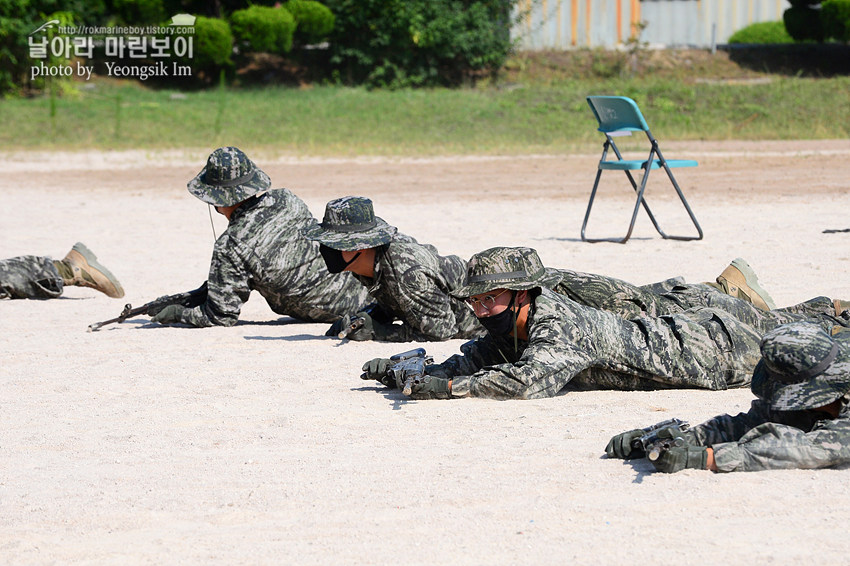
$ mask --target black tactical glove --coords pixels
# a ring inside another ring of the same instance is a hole
[[[185,307],[175,304],[166,306],[154,316],[151,319],[152,322],[163,324],[179,323],[183,322],[182,315]]]
[[[642,429],[636,429],[621,433],[611,438],[605,449],[608,458],[630,459],[644,457],[645,453],[641,447],[632,448],[631,443],[642,436],[646,432]]]
[[[351,340],[356,341],[381,340],[387,333],[384,325],[375,322],[369,314],[365,312],[359,312],[353,315],[346,315],[339,320],[335,322],[325,334],[327,336],[338,336],[343,332],[347,333],[346,337]],[[354,322],[358,327],[352,330],[351,327]],[[358,319],[362,319],[362,322],[357,323]]]
[[[411,384],[411,391],[410,398],[415,399],[451,399],[451,394],[449,384],[449,380],[442,378],[426,374],[419,381]],[[404,384],[397,381],[396,386],[403,390]]]
[[[343,329],[347,329],[350,322],[350,317],[346,315],[334,322],[326,332],[324,336],[334,337],[338,337],[343,330]]]
[[[703,446],[686,445],[680,446],[673,446],[669,448],[661,450],[656,460],[650,460],[658,471],[669,473],[674,473],[686,468],[699,469],[707,469],[707,448]]]
[[[357,341],[364,341],[373,340],[376,338],[375,327],[376,325],[369,314],[365,312],[358,312],[351,318],[355,318],[359,317],[363,319],[363,325],[355,330],[349,332],[348,337],[350,340]]]
[[[630,444],[648,432],[644,429],[635,429],[615,436],[611,439],[606,447],[606,454],[611,458],[631,459],[644,457],[646,454],[639,444],[635,449]],[[696,443],[695,439],[689,431],[684,431],[678,426],[674,425],[670,425],[654,431],[658,439],[680,439],[677,444],[679,445],[692,444]]]
[[[359,312],[351,315],[346,315],[334,322],[325,334],[325,336],[329,336],[341,338],[348,338],[354,340],[358,340],[354,335],[361,331],[361,336],[366,335],[362,331],[367,325],[371,323],[371,318],[366,312]],[[361,337],[359,340],[369,340],[372,338],[365,338]],[[357,328],[351,329],[353,322]],[[371,334],[371,326],[369,331]]]
[[[392,365],[392,361],[384,358],[375,358],[365,363],[362,368],[363,372],[360,377],[365,380],[375,380],[390,388],[395,388],[396,384],[394,376],[390,375],[389,369]]]

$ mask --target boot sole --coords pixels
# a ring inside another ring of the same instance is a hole
[[[747,286],[764,301],[771,310],[777,307],[775,303],[768,293],[761,287],[754,272],[747,262],[741,258],[737,258],[730,263],[732,264],[742,275]]]
[[[72,255],[75,251],[82,259],[84,263],[103,276],[103,278],[97,277],[89,271],[99,288],[108,296],[112,298],[120,298],[124,296],[124,291],[122,286],[116,277],[106,268],[97,261],[97,256],[83,244],[78,241],[72,248],[68,255]]]

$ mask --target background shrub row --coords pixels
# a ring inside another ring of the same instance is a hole
[[[218,0],[214,2],[189,0],[0,0],[0,93],[40,86],[30,84],[27,75],[32,62],[28,55],[27,34],[62,11],[77,25],[107,26],[120,25],[140,26],[165,24],[177,12],[197,15],[195,23],[194,56],[189,62],[196,75],[215,81],[221,69],[231,69],[250,53],[269,53],[299,59],[292,51],[306,52],[305,48],[322,44],[309,59],[309,63],[321,68],[311,70],[311,74],[336,82],[382,86],[457,85],[500,68],[511,50],[511,11],[517,0],[313,0],[289,0],[281,4],[272,0]]]
[[[0,0],[0,94],[40,86],[29,82],[28,71],[33,62],[28,55],[27,35],[48,19],[59,17],[65,24],[101,26],[126,25],[161,25],[178,12],[196,14],[194,56],[189,62],[196,75],[209,81],[215,80],[222,69],[231,70],[252,53],[269,53],[293,59],[298,64],[312,66],[311,76],[346,84],[364,84],[375,87],[456,86],[499,70],[513,47],[510,37],[512,12],[519,0],[316,0],[291,0],[281,3],[271,0],[217,0],[213,2],[197,0]],[[790,0],[791,6],[784,14],[784,22],[757,23],[734,34],[729,43],[784,43],[792,41],[850,41],[850,0]],[[320,49],[306,49],[320,44]],[[310,57],[299,57],[309,51]]]

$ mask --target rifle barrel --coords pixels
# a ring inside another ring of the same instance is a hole
[[[345,328],[337,334],[339,339],[345,339],[348,335],[362,327],[365,323],[365,319],[361,317],[357,317]]]

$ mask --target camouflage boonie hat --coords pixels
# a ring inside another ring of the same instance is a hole
[[[270,178],[261,170],[240,150],[234,147],[224,147],[215,150],[209,157],[206,165],[197,176],[187,184],[188,189],[191,194],[202,201],[215,206],[231,206],[241,202],[258,193],[268,190],[271,184]]]
[[[498,289],[523,290],[539,287],[552,288],[561,279],[555,272],[544,267],[536,251],[527,247],[494,247],[473,255],[468,262],[467,279],[465,285],[450,293],[457,298],[466,298]]]
[[[330,248],[342,251],[355,251],[379,246],[391,242],[398,229],[389,225],[382,219],[374,215],[372,200],[364,197],[348,196],[330,201],[326,206],[323,221],[319,224],[315,224],[302,230],[302,234],[308,239],[317,241]]]
[[[822,407],[850,392],[850,353],[847,344],[831,337],[820,327],[812,323],[796,322],[780,326],[764,335],[761,344],[762,359],[755,368],[751,385],[752,393],[769,403],[774,410],[801,410]]]

